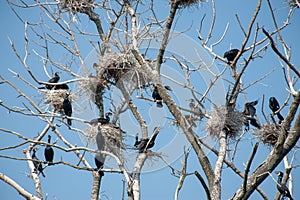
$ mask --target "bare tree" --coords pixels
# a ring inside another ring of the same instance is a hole
[[[20,195],[28,199],[43,199],[47,190],[40,181],[40,173],[46,173],[52,166],[59,167],[65,166],[79,170],[90,172],[93,177],[90,195],[92,199],[99,199],[100,190],[103,176],[115,176],[115,172],[122,174],[126,183],[127,199],[139,200],[144,192],[141,188],[142,176],[146,161],[162,161],[179,180],[173,196],[178,199],[186,179],[194,175],[200,182],[199,188],[203,187],[206,198],[214,200],[223,199],[222,175],[226,166],[235,174],[240,177],[239,188],[231,195],[231,199],[248,199],[256,190],[263,199],[274,198],[268,196],[260,186],[270,175],[274,180],[274,188],[277,183],[271,172],[284,160],[286,172],[284,184],[297,166],[294,162],[297,151],[297,143],[300,136],[300,114],[298,110],[300,99],[299,79],[300,71],[291,58],[292,50],[286,42],[284,32],[291,23],[292,15],[298,5],[297,1],[291,2],[288,13],[283,23],[279,23],[274,10],[269,0],[263,5],[262,0],[258,0],[249,20],[245,26],[241,18],[242,13],[236,14],[234,23],[225,25],[222,33],[216,31],[217,20],[217,6],[222,2],[196,0],[144,1],[109,1],[77,0],[35,1],[31,3],[7,0],[9,6],[24,27],[24,49],[20,50],[19,45],[9,38],[11,48],[25,73],[18,70],[8,69],[14,76],[13,81],[0,74],[1,83],[9,88],[9,92],[17,93],[19,103],[13,106],[8,102],[0,100],[1,108],[11,113],[16,113],[39,124],[36,136],[10,128],[0,127],[1,133],[16,137],[21,140],[12,145],[0,147],[0,157],[18,162],[27,161],[29,168],[27,175],[34,184],[34,190],[28,190],[7,174],[0,173],[0,179],[18,191]],[[264,82],[275,71],[280,71],[287,89],[285,103],[271,107],[271,100],[262,97],[261,111],[255,109],[259,101],[248,102],[248,90]],[[175,149],[183,155],[180,170],[167,160],[164,151],[158,152],[150,150],[156,143],[160,142],[164,131],[170,129],[182,132],[190,148],[184,145]],[[260,77],[251,74],[250,82],[248,70],[252,64],[267,58],[270,53],[277,59],[281,69],[274,69]],[[43,157],[35,155],[36,147],[41,148],[45,146],[52,147],[55,152],[59,151],[66,155],[75,154],[76,160],[70,161],[64,157],[46,162]],[[181,22],[183,13],[189,9],[194,9],[202,15],[198,17],[199,27],[195,28],[192,23],[185,31],[175,31]],[[223,49],[221,55],[219,50],[226,42],[230,26],[236,27],[242,36],[242,40],[238,47]],[[182,37],[192,31],[198,37],[194,42],[201,46],[202,53],[190,46],[191,52],[181,53]],[[157,113],[166,112],[168,124],[161,122],[150,126],[147,111],[153,106]],[[251,147],[253,141],[255,144],[247,160],[235,159],[242,141]],[[254,159],[260,150],[259,145],[267,146],[270,150],[259,165]],[[262,9],[269,11],[268,17],[272,22],[271,27],[258,20]],[[31,21],[19,10],[28,10],[39,12],[40,18]],[[192,151],[201,168],[189,170],[189,156]],[[68,134],[77,133],[82,140],[82,145],[75,144]],[[201,8],[202,5],[211,7],[209,23]],[[57,139],[53,142],[45,142],[46,134],[52,134]],[[199,74],[206,79],[206,85],[199,87]],[[8,153],[12,150],[23,151],[24,157]],[[225,101],[220,102],[212,94],[218,90],[223,91],[217,96]],[[168,8],[168,12],[161,15],[160,3]],[[192,60],[186,56],[191,53],[198,59]],[[129,126],[129,121],[134,121],[137,127]],[[244,169],[239,169],[241,162],[246,162]],[[95,164],[91,163],[90,154],[95,158]],[[181,78],[171,74],[173,69]],[[214,144],[207,142],[207,138],[213,139]],[[278,112],[286,112],[284,119]],[[292,182],[290,177],[289,186],[292,193]],[[199,135],[205,129],[206,137]],[[289,165],[288,155],[293,156]],[[33,61],[38,60],[39,68]],[[42,78],[41,74],[46,74],[47,78]],[[208,57],[205,53],[209,53],[213,58]],[[173,46],[173,40],[179,44]],[[95,110],[96,116],[90,113]],[[139,133],[133,134],[137,128]],[[92,52],[85,58],[88,51]],[[269,117],[264,113],[271,113]],[[18,85],[19,80],[23,86]]]

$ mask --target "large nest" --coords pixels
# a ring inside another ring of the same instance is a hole
[[[121,80],[124,82],[132,82],[136,84],[137,85],[143,85],[149,82],[149,79],[147,75],[139,70],[137,67],[139,65],[136,61],[130,54],[120,53],[108,53],[99,58],[99,64],[94,64],[94,68],[97,72],[97,76],[109,83],[115,85]]]
[[[271,146],[274,146],[276,143],[278,139],[280,131],[280,126],[273,124],[267,123],[255,134],[263,144]]]
[[[63,104],[64,98],[68,97],[71,102],[73,98],[74,99],[73,95],[67,90],[61,89],[58,90],[44,90],[43,92],[46,105],[47,104],[51,104],[54,108],[54,110],[59,112],[62,113],[63,113]]]
[[[104,138],[105,142],[105,149],[103,150],[113,153],[113,154],[118,156],[122,155],[122,150],[126,150],[126,146],[124,142],[124,136],[125,132],[123,131],[118,127],[112,124],[108,124],[100,125],[101,124],[94,126],[89,126],[84,132],[87,137],[92,139],[93,142],[94,140],[96,145],[96,137],[98,133],[98,128],[99,128]]]
[[[108,88],[107,82],[103,79],[96,76],[89,75],[85,80],[79,82],[79,86],[80,90],[85,92],[90,99],[94,102],[97,102],[97,95],[102,94],[103,94],[105,88]]]
[[[241,112],[235,110],[230,112],[224,107],[226,106],[218,106],[220,107],[215,107],[210,113],[210,117],[206,124],[206,128],[205,129],[208,133],[208,135],[219,140],[221,131],[225,130],[227,132],[227,136],[232,139],[234,139],[239,133],[242,129],[242,128],[244,121],[244,114]]]
[[[202,2],[206,2],[206,0],[171,0],[172,3],[175,1],[179,2],[179,6],[182,8],[188,7],[196,5],[198,5]]]
[[[56,0],[59,5],[61,5],[61,9],[62,9],[73,12],[87,13],[88,12],[95,7],[96,7],[94,0]]]

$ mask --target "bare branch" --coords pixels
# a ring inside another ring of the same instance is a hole
[[[6,183],[10,185],[19,192],[19,194],[26,198],[26,199],[31,200],[39,200],[42,199],[35,196],[27,191],[17,183],[13,180],[7,176],[2,173],[0,173],[0,179]]]

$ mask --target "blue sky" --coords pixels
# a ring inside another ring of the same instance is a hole
[[[7,38],[11,38],[20,54],[24,56],[24,27],[10,9],[6,2],[1,1],[0,24],[2,28],[0,35],[1,42],[0,51],[0,74],[18,86],[37,103],[41,102],[40,94],[17,79],[7,70],[9,68],[21,74],[32,83],[35,84],[14,54]],[[287,96],[286,86],[279,61],[270,48],[263,59],[257,59],[246,69],[246,75],[243,79],[243,84],[249,84],[275,69],[269,76],[245,91],[245,95],[248,101],[259,99],[261,103],[263,94],[267,98],[275,95],[281,104]],[[91,190],[92,177],[90,173],[73,169],[65,166],[59,165],[45,169],[46,178],[41,178],[44,195],[51,199],[89,199]],[[211,44],[217,41],[222,34],[227,22],[230,23],[228,31],[222,43],[214,48],[215,52],[221,55],[231,46],[239,49],[244,37],[236,22],[235,14],[238,14],[243,26],[246,30],[256,5],[253,1],[239,1],[229,0],[225,2],[220,0],[216,1],[217,16]],[[170,174],[171,170],[167,167],[159,167],[154,171],[143,173],[141,179],[141,199],[145,200],[156,199],[172,199],[179,179]],[[169,124],[165,117],[171,115],[165,110],[159,110],[150,102],[136,100],[137,105],[142,111],[143,116],[149,124],[149,131],[159,124],[164,125],[153,150],[164,153],[164,147],[168,147],[177,132],[181,141],[180,131]],[[203,3],[200,8],[189,8],[179,11],[175,31],[189,30],[184,34],[190,39],[199,42],[196,31],[199,27],[199,21],[205,12],[207,14],[203,26],[204,37],[209,30],[211,11],[210,3]],[[1,107],[0,112],[0,127],[13,130],[22,133],[31,139],[44,129],[45,123],[33,117],[25,117],[19,114],[9,113]],[[26,161],[16,161],[0,158],[0,171],[16,181],[27,190],[34,193],[34,186],[32,180],[26,177],[29,171]],[[300,14],[296,9],[291,19],[291,23],[282,33],[286,42],[292,50],[291,61],[298,67],[300,59],[296,54],[300,51],[299,30],[300,24],[299,20]],[[105,174],[101,186],[101,199],[121,199],[122,183],[123,176],[119,174]],[[180,199],[205,199],[204,191],[196,177],[192,175],[187,177],[180,194]],[[237,188],[242,184],[242,180],[224,165],[222,184],[222,199],[228,199],[232,197]],[[242,172],[253,147],[256,141],[250,131],[242,141],[239,147],[235,163]],[[18,94],[5,84],[0,84],[0,100],[11,106],[17,105],[21,107],[25,99],[17,98]],[[257,21],[259,26],[269,31],[275,30],[271,19],[270,12],[265,1],[264,1]],[[30,51],[29,65],[41,81],[48,79],[43,71],[41,60]],[[288,12],[288,3],[281,1],[272,2],[278,24],[282,24]],[[0,182],[0,192],[3,199],[20,199],[19,194],[7,184]],[[272,148],[260,144],[258,151],[251,169],[258,167]],[[18,138],[0,131],[0,148],[12,145],[22,141]],[[260,186],[271,200],[275,196],[276,188],[272,179],[269,178]],[[66,138],[74,144],[84,145],[77,133],[71,132],[65,127],[61,127],[60,130]],[[179,67],[173,62],[167,62],[162,70],[166,74],[180,78]],[[207,85],[202,81],[208,81],[206,76],[200,73],[194,75],[193,80],[194,87],[203,92]],[[168,1],[155,1],[155,6],[158,10],[158,18],[164,18],[168,13]],[[196,171],[203,173],[194,153],[189,156],[188,172]],[[55,150],[55,160],[63,159],[75,163],[79,160],[71,153],[67,153]],[[300,194],[296,186],[300,184],[300,173],[298,168],[292,170],[294,181],[294,199],[300,199]],[[29,21],[38,21],[40,13],[18,9],[18,13]],[[181,89],[173,84],[176,89],[171,95],[183,106],[187,106],[184,100],[188,99],[185,93],[177,92]],[[79,40],[81,53],[87,62],[92,48],[83,40]],[[26,146],[13,150],[1,151],[0,155],[9,155],[19,157],[24,157],[22,151]],[[123,125],[128,134],[132,136],[139,130],[135,123],[126,126],[126,114]],[[63,63],[68,63],[63,52],[53,51],[52,56]],[[162,162],[157,159],[152,159],[145,164],[144,169],[150,169]],[[91,32],[95,31],[93,24],[82,18],[83,26]],[[203,123],[195,130],[201,137],[205,136]],[[244,99],[241,95],[238,100],[238,109],[243,110]],[[215,67],[221,71],[225,65],[216,60]],[[180,169],[180,160],[176,159],[171,165]],[[62,73],[62,79],[67,80],[72,77],[66,73]],[[36,155],[43,159],[43,146]],[[86,155],[93,167],[94,163],[92,155]],[[72,64],[72,70],[78,71],[78,63]],[[152,58],[156,55],[155,50],[146,55]],[[209,157],[214,163],[216,157],[210,152]],[[255,192],[250,199],[261,199]],[[129,136],[127,140],[128,144],[132,144],[133,138]],[[214,101],[223,101],[222,94]],[[276,168],[283,171],[283,162]],[[178,48],[188,48],[183,44],[178,44]],[[171,55],[174,49],[169,49],[166,55]],[[226,89],[228,85],[225,79],[222,83]],[[299,156],[297,154],[295,164],[299,164]],[[288,108],[282,110],[282,114],[286,115]],[[258,115],[263,123],[263,117],[259,111]],[[226,72],[225,77],[230,80],[229,73]],[[265,37],[261,31],[258,38]],[[40,50],[32,44],[31,49]],[[166,84],[171,84],[168,80],[164,79]],[[294,88],[299,88],[299,82]],[[268,110],[267,104],[263,109]],[[253,34],[249,42],[253,41]],[[182,53],[178,56],[186,57]],[[260,103],[257,110],[261,110]],[[75,86],[71,85],[73,92]],[[207,101],[206,106],[211,106]],[[60,141],[58,145],[64,145]],[[278,42],[278,38],[273,38]]]

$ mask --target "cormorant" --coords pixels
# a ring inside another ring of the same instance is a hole
[[[94,119],[89,122],[90,125],[97,125],[99,122],[102,126],[104,124],[108,124],[110,121],[110,117],[112,114],[113,113],[109,112],[105,114],[105,118],[101,117],[103,118],[98,118]]]
[[[247,126],[249,130],[249,124],[248,120],[249,120],[251,125],[259,129],[260,129],[260,126],[257,121],[255,117],[256,111],[255,107],[253,106],[257,105],[258,101],[258,100],[251,102],[249,102],[245,103],[244,112],[243,112],[245,116],[245,120],[246,120],[245,122],[246,128]]]
[[[148,138],[144,138],[139,141],[137,139],[138,136],[136,134],[136,141],[134,145],[135,148],[141,152],[143,152],[145,150],[152,148],[155,144],[155,140],[159,132],[155,132],[150,139]],[[148,143],[148,147],[147,145]]]
[[[32,156],[34,167],[35,168],[34,172],[38,173],[38,171],[43,175],[41,176],[45,177],[45,173],[44,175],[42,164],[40,160],[39,162],[39,160],[36,156],[36,152],[38,151],[38,148],[34,148],[33,151]]]
[[[68,95],[64,98],[63,105],[63,109],[66,116],[71,117],[72,113],[72,106],[70,100],[69,102],[69,97]],[[71,119],[67,119],[67,122],[70,127],[72,124]]]
[[[161,108],[162,106],[163,108],[162,99],[158,92],[157,88],[158,87],[154,85],[154,89],[152,95],[153,99],[156,101],[157,105],[157,107]]]
[[[47,161],[48,165],[53,165],[54,150],[53,149],[51,146],[47,144],[45,149],[44,152],[45,160]],[[48,136],[48,142],[50,145],[51,140],[51,136],[49,134]]]
[[[103,150],[105,149],[105,139],[101,131],[101,129],[102,128],[98,127],[98,132],[96,136],[96,141],[98,150],[102,151]]]
[[[61,85],[57,85],[53,88],[56,90],[62,89],[67,90],[69,90],[69,86],[66,84],[59,84]]]
[[[287,197],[291,200],[293,200],[293,199],[289,191],[289,190],[286,185],[282,184],[283,173],[281,171],[277,171],[274,173],[276,173],[278,177],[277,184],[277,188],[280,193],[280,194],[284,197],[282,198]]]
[[[276,98],[274,97],[270,97],[269,102],[269,107],[272,111],[274,113],[280,108],[279,104]],[[278,120],[279,118],[279,123],[284,120],[284,118],[280,113],[279,111],[277,114]]]
[[[232,49],[230,50],[226,52],[225,52],[223,57],[226,58],[228,58],[226,59],[230,62],[234,60],[237,55],[239,51],[238,49]]]
[[[48,82],[49,83],[57,83],[60,79],[60,75],[59,77],[60,72],[55,72],[54,78],[53,76]],[[51,90],[54,86],[55,85],[51,85],[45,84],[45,87],[39,87],[39,89],[45,89],[45,88],[49,90]]]
[[[166,90],[172,91],[172,88],[170,86],[166,85],[164,86]]]
[[[135,136],[135,140],[134,147],[137,148],[137,147],[140,143],[141,141],[138,140],[138,132]]]
[[[98,153],[96,153],[95,158],[95,164],[97,168],[97,170],[100,176],[104,176],[104,172],[103,171],[99,171],[103,168],[105,158],[102,154]]]

